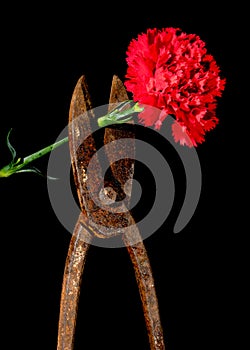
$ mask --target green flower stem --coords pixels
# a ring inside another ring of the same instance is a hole
[[[29,164],[31,162],[39,158],[55,149],[60,146],[67,142],[68,142],[68,137],[66,137],[61,140],[58,141],[53,144],[42,149],[28,156],[23,159],[23,166],[25,166]]]
[[[54,150],[55,149],[68,141],[68,136],[22,159],[20,158],[16,159],[16,152],[14,148],[11,144],[9,140],[10,131],[7,136],[7,145],[11,153],[12,157],[12,161],[7,165],[0,169],[0,177],[8,177],[13,174],[17,173],[26,172],[34,172],[38,174],[42,175],[40,171],[36,167],[27,168],[28,165],[35,160]],[[139,106],[138,104],[131,100],[126,101],[122,102],[115,108],[106,115],[98,118],[97,122],[99,127],[103,127],[114,124],[120,124],[125,123],[131,120],[136,112],[137,114],[145,109]],[[129,107],[127,109],[124,107]]]
[[[68,137],[63,138],[63,139],[56,142],[40,150],[24,158],[22,162],[21,163],[21,158],[16,159],[18,160],[13,159],[9,164],[3,167],[0,171],[0,177],[8,177],[13,174],[15,173],[26,172],[33,172],[40,173],[40,172],[37,168],[23,169],[26,167],[32,162],[50,152],[68,141]]]

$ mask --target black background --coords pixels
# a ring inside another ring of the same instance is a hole
[[[227,79],[226,88],[218,103],[217,114],[220,122],[214,130],[207,134],[207,141],[197,148],[202,170],[202,190],[197,210],[188,224],[179,234],[173,234],[173,224],[179,212],[174,211],[159,230],[144,242],[152,265],[167,349],[225,349],[230,343],[239,348],[239,340],[234,333],[239,322],[238,312],[240,308],[237,290],[242,288],[240,270],[245,255],[239,256],[241,232],[241,222],[237,221],[240,187],[238,176],[241,162],[238,156],[243,144],[238,142],[239,126],[236,120],[241,113],[241,95],[240,72],[243,67],[240,51],[244,29],[242,15],[246,11],[237,1],[237,7],[226,6],[219,9],[210,2],[198,5],[194,3],[178,4],[154,3],[137,6],[133,3],[105,4],[72,3],[53,7],[37,4],[25,7],[21,5],[2,10],[1,39],[1,112],[0,137],[0,168],[10,160],[5,141],[7,132],[12,128],[11,141],[21,158],[53,142],[67,123],[69,106],[75,84],[81,75],[86,75],[94,107],[107,103],[112,76],[116,73],[123,81],[126,71],[125,53],[130,40],[148,28],[178,27],[186,32],[198,34],[207,44],[207,49],[215,58],[221,69],[221,75]],[[33,174],[19,174],[0,181],[1,225],[1,290],[2,312],[1,340],[6,343],[8,349],[23,347],[27,349],[56,349],[60,294],[65,260],[71,236],[60,223],[52,209],[48,195],[46,180]],[[75,350],[86,349],[149,349],[148,341],[138,292],[130,260],[125,248],[108,249],[92,246],[89,252],[83,279],[76,332]],[[35,164],[45,173],[48,159],[47,155]]]

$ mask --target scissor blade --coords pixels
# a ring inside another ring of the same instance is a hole
[[[127,92],[122,82],[117,75],[114,75],[112,81],[111,89],[110,93],[109,102],[109,111],[113,109],[114,105],[113,107],[112,104],[117,104],[124,101],[128,100],[128,97]]]
[[[91,188],[93,192],[97,192],[96,184],[99,184],[102,178],[101,166],[97,158],[95,158],[94,168],[91,176],[87,177],[87,171],[90,160],[97,150],[91,127],[91,119],[95,118],[92,108],[88,87],[85,76],[79,77],[79,79],[74,90],[71,101],[69,115],[68,134],[69,132],[69,145],[74,179],[79,199],[81,209],[83,213],[87,213],[92,208],[93,204],[88,195],[88,188]]]
[[[134,173],[135,145],[135,132],[131,126],[127,125],[113,125],[115,126],[105,128],[104,140],[104,144],[109,144],[109,147],[107,151],[107,155],[109,160],[111,169],[114,177],[120,183],[122,192],[126,192],[126,196],[125,203],[128,207],[130,199],[132,188],[132,182],[128,180],[132,180]],[[119,76],[114,75],[113,77],[109,101],[109,110],[113,109],[115,105],[113,105],[128,100],[128,96],[125,88],[122,82],[118,77]],[[112,141],[120,140],[121,139],[127,139],[122,148],[118,146],[116,146],[120,144]],[[117,154],[120,160],[116,162],[117,158]],[[134,124],[131,121],[130,124]],[[126,190],[124,187],[126,184]]]

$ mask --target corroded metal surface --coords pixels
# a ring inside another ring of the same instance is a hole
[[[109,144],[107,155],[113,175],[114,179],[120,183],[122,189],[124,189],[125,184],[133,179],[134,170],[135,148],[135,142],[132,141],[135,139],[135,130],[132,125],[133,125],[133,120],[126,124],[129,127],[125,127],[125,125],[115,125],[111,127],[106,127],[104,135],[104,144]],[[128,96],[123,84],[120,79],[116,76],[114,76],[112,81],[110,97],[109,101],[110,109],[114,108],[114,105],[120,102],[128,100]],[[122,139],[126,139],[130,139],[131,142],[126,143],[126,148],[121,149],[117,149],[117,145],[114,141]],[[129,201],[132,189],[132,187],[126,189],[127,201]],[[120,162],[114,162],[116,153],[119,153]]]
[[[58,330],[58,337],[57,350],[72,350],[73,348],[75,331],[77,317],[77,313],[80,290],[82,276],[87,254],[91,241],[91,237],[88,231],[84,227],[79,220],[78,220],[71,240],[66,261],[61,295],[60,312]]]
[[[123,236],[123,241],[126,246],[134,268],[142,303],[149,340],[151,350],[161,350],[165,349],[153,277],[148,256],[137,227],[129,211],[121,212],[121,208],[117,205],[117,210],[110,214],[109,207],[110,203],[105,192],[101,208],[96,205],[96,200],[100,199],[100,189],[98,185],[103,179],[101,165],[97,157],[96,158],[90,176],[88,176],[87,169],[91,159],[97,151],[95,140],[91,132],[91,122],[94,117],[85,77],[81,77],[76,86],[72,97],[69,116],[69,143],[74,179],[77,190],[81,211],[72,236],[65,265],[63,280],[58,330],[58,343],[57,350],[73,350],[74,339],[81,280],[88,250],[93,236],[108,238],[108,233],[119,234],[119,229],[132,225]],[[112,173],[108,179],[106,184],[111,202],[117,197],[127,194],[126,200],[128,205],[130,199],[132,187],[127,187],[124,191],[124,186],[133,178],[134,166],[134,147],[133,142],[128,144],[128,149],[120,150],[113,146],[108,149],[107,156],[111,167]],[[134,128],[112,127],[105,128],[103,144],[108,144],[122,138],[135,139]],[[126,91],[122,83],[118,77],[114,75],[112,83],[109,104],[121,102],[128,99]],[[113,155],[118,152],[121,159],[117,162],[113,162]],[[129,153],[130,157],[123,157]],[[92,189],[90,194],[88,188]],[[124,202],[122,205],[124,210]]]
[[[127,214],[120,212],[124,209],[116,205],[110,212],[110,207],[103,202],[101,206],[97,206],[100,199],[100,192],[103,179],[102,169],[98,157],[93,157],[97,151],[96,143],[93,135],[91,132],[91,121],[94,117],[93,112],[87,109],[91,104],[89,98],[88,88],[84,77],[81,77],[78,82],[74,91],[71,103],[70,109],[68,131],[69,129],[69,144],[74,178],[77,189],[79,200],[87,217],[91,222],[91,226],[95,229],[95,233],[98,237],[105,238],[110,236],[119,234],[119,228],[127,227],[128,223]],[[89,165],[91,159],[91,171]],[[112,128],[109,134],[112,135]]]
[[[161,324],[158,303],[153,275],[152,272],[150,263],[146,249],[143,243],[143,241],[139,241],[140,235],[136,225],[129,231],[123,235],[123,240],[126,245],[129,254],[133,265],[143,307],[144,316],[146,324],[149,340],[151,350],[165,350],[163,331]],[[139,242],[133,245],[133,241]]]

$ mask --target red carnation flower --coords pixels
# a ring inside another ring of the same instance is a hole
[[[139,103],[156,107],[162,111],[160,113],[152,112],[152,108],[146,108],[139,115],[140,121],[146,126],[153,126],[157,129],[161,128],[162,123],[168,115],[173,115],[178,123],[171,125],[175,141],[183,145],[194,146],[203,142],[205,133],[215,127],[219,121],[215,114],[216,104],[216,98],[220,97],[225,85],[225,79],[221,79],[219,75],[220,70],[212,55],[208,54],[203,41],[196,34],[186,34],[178,28],[166,28],[161,30],[155,29],[148,29],[146,33],[141,34],[129,43],[126,60],[128,65],[125,84],[127,90],[133,94],[133,99]]]

